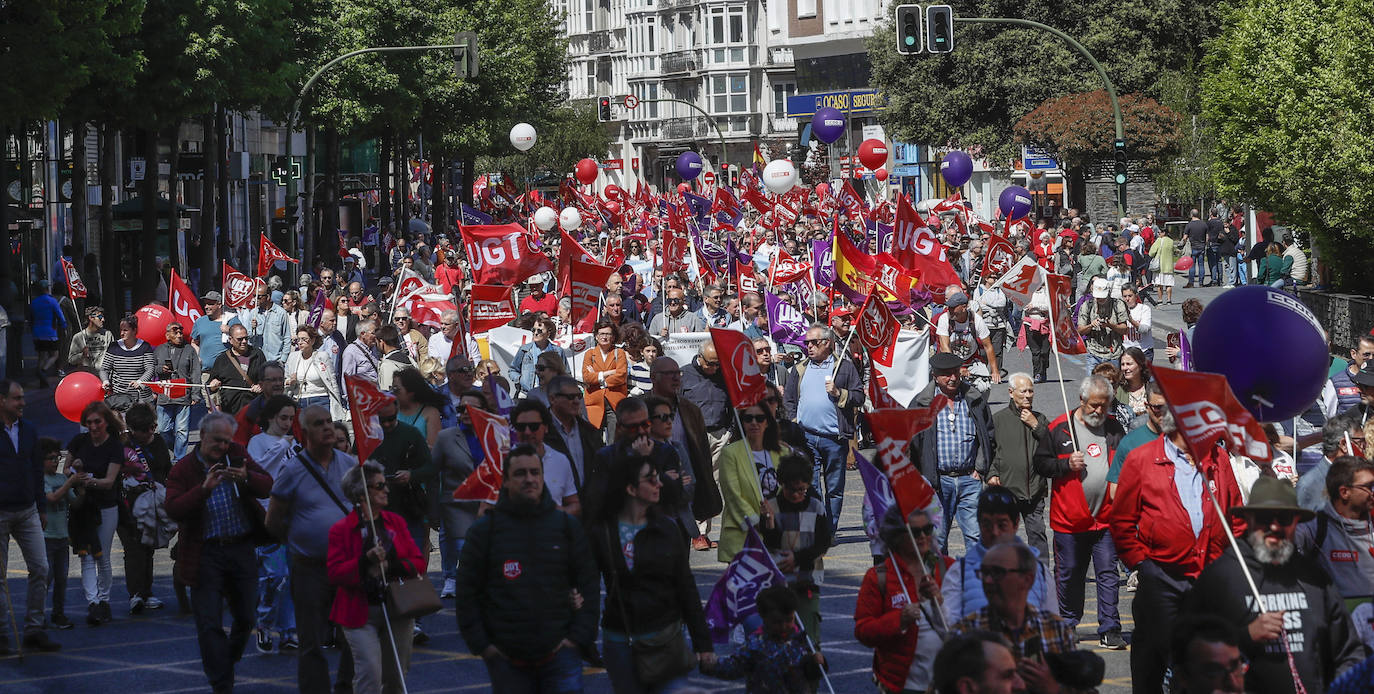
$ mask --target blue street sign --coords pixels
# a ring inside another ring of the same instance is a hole
[[[1039,148],[1028,146],[1022,146],[1022,168],[1027,171],[1044,170],[1054,170],[1059,168],[1057,161],[1050,155],[1043,150]]]
[[[808,117],[813,116],[818,109],[825,107],[832,107],[846,114],[871,114],[879,104],[876,90],[869,90],[854,90],[818,93],[795,95],[787,98],[787,114],[789,118]]]

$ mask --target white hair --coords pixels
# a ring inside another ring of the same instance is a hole
[[[1100,374],[1092,374],[1080,383],[1079,392],[1081,402],[1086,402],[1093,393],[1104,393],[1110,397],[1113,393],[1113,389],[1110,381]]]

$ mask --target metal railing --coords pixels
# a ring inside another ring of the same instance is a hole
[[[684,73],[697,70],[699,66],[696,50],[684,50],[666,53],[662,55],[660,73],[666,75]]]

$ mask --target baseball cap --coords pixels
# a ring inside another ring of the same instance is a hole
[[[964,306],[969,303],[969,299],[966,293],[962,292],[956,292],[947,298],[945,303],[947,308],[953,308],[959,306]]]
[[[212,290],[202,294],[201,299],[207,301],[215,302],[217,303],[222,302],[222,295],[217,291]]]
[[[1094,279],[1091,291],[1091,295],[1095,299],[1109,298],[1110,294],[1110,289],[1107,282],[1103,279],[1099,277]]]

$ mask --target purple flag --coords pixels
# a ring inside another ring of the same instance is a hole
[[[727,252],[715,244],[707,241],[702,236],[698,227],[693,221],[689,220],[688,229],[691,239],[702,256],[711,265],[715,272],[724,272],[727,268]]]
[[[867,519],[865,530],[869,540],[880,542],[879,527],[881,519],[889,507],[895,503],[895,497],[887,478],[862,454],[855,450],[855,460],[865,487],[865,502],[871,512]]]
[[[772,293],[765,290],[764,295],[770,334],[775,341],[781,344],[804,345],[807,328],[807,323],[801,313]]]
[[[1179,347],[1180,369],[1187,371],[1192,371],[1192,359],[1190,342],[1186,332],[1179,331]]]
[[[757,613],[756,598],[762,590],[773,585],[786,585],[786,579],[776,566],[752,524],[748,529],[744,545],[731,561],[715,586],[705,606],[705,617],[714,643],[727,643],[731,631],[748,617]]]
[[[493,220],[492,216],[484,213],[463,203],[460,208],[461,212],[461,223],[467,225],[490,225]]]
[[[326,294],[323,289],[319,289],[310,310],[305,324],[317,330],[322,319],[322,315],[326,307]]]
[[[834,280],[833,241],[828,239],[821,241],[812,240],[813,277],[817,286],[831,287]]]

